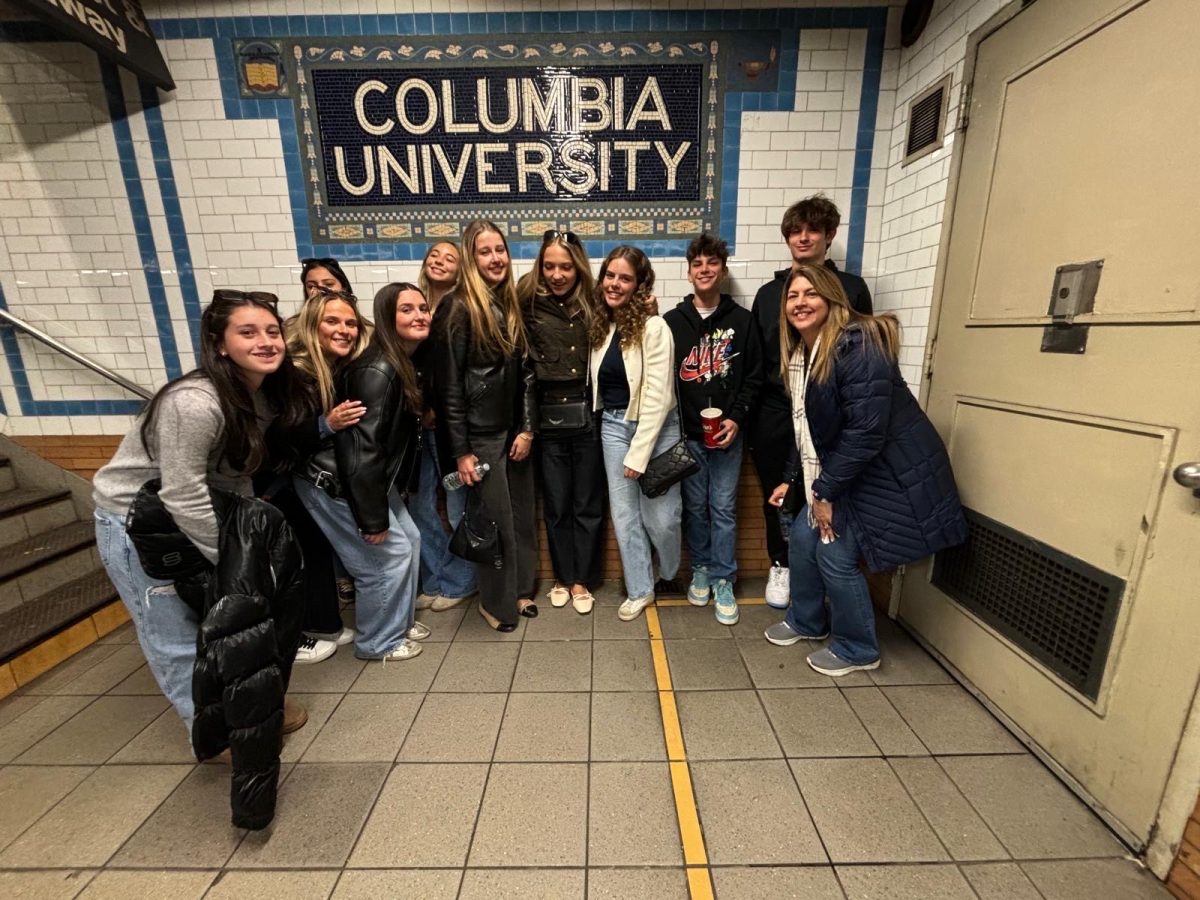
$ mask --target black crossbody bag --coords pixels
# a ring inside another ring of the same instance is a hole
[[[694,458],[688,446],[680,412],[680,405],[677,382],[673,365],[671,375],[673,394],[676,400],[676,415],[680,436],[679,440],[668,449],[651,458],[644,473],[638,480],[642,493],[648,498],[656,498],[666,493],[673,485],[698,472],[700,468],[698,461]],[[643,379],[646,377],[643,351]]]

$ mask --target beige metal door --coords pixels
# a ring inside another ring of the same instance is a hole
[[[1200,458],[1200,52],[1200,4],[1192,0],[1039,0],[979,43],[942,285],[927,409],[948,444],[965,506],[1011,532],[989,564],[1000,612],[989,614],[960,601],[930,563],[908,569],[899,614],[1069,775],[1125,838],[1142,845],[1151,833],[1200,672],[1200,501],[1170,478],[1175,465]],[[1101,674],[1089,690],[1068,684],[1054,655],[1068,653],[1078,584],[1074,559],[1117,581],[1116,624],[1092,621],[1086,626],[1112,635]],[[1090,326],[1084,353],[1041,352],[1056,266],[1104,260],[1093,311],[1074,320]],[[1004,597],[1004,585],[1027,584],[1030,577],[1063,586],[1044,598]],[[1037,541],[1018,564],[1004,548],[1022,548],[1024,536]]]

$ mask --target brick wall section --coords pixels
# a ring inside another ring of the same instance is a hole
[[[1172,894],[1181,900],[1200,900],[1200,798],[1197,805],[1188,821],[1176,860],[1169,873],[1167,887]]]
[[[89,480],[96,471],[110,460],[121,440],[121,436],[101,435],[14,436],[10,439],[46,460]]]

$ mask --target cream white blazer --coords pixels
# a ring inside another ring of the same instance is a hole
[[[669,327],[659,315],[647,318],[641,344],[621,350],[629,388],[630,400],[625,416],[626,421],[637,423],[636,431],[624,461],[625,466],[640,473],[645,472],[655,444],[668,415],[675,406],[673,337]],[[601,363],[615,336],[615,326],[610,325],[607,337],[602,346],[592,351],[590,365],[594,410],[604,408],[598,389],[598,374]]]

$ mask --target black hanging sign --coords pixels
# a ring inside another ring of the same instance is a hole
[[[137,0],[20,0],[21,4],[68,37],[90,46],[103,56],[129,69],[139,77],[165,90],[175,90],[175,85],[158,46]]]

